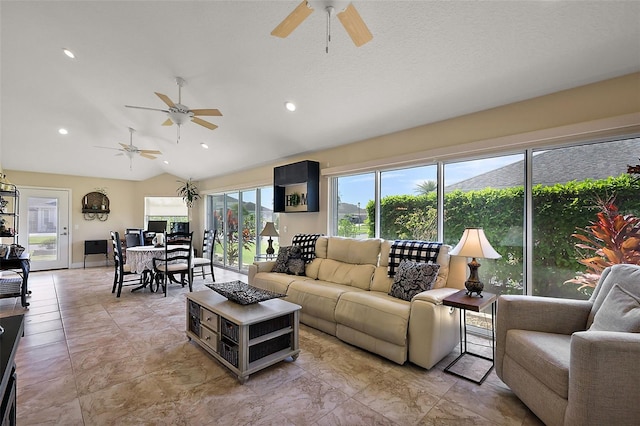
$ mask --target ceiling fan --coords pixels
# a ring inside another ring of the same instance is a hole
[[[336,9],[342,10],[336,14],[340,21],[356,46],[359,47],[372,40],[373,36],[353,4],[349,3],[346,7],[339,7],[337,1],[321,1],[303,0],[270,34],[274,36],[285,38],[293,32],[314,10],[309,3],[317,3],[319,7],[324,7],[327,14],[327,23],[326,52],[328,53],[331,36],[330,28],[331,18]]]
[[[170,108],[163,109],[126,105],[124,107],[165,112],[168,116],[167,120],[161,124],[168,127],[175,123],[178,125],[177,143],[180,139],[180,126],[188,120],[214,131],[218,126],[200,118],[197,116],[222,116],[221,112],[217,109],[191,109],[181,103],[181,90],[186,81],[180,77],[176,77],[176,82],[179,88],[179,92],[178,103],[174,103],[168,96],[157,92],[153,92]]]
[[[132,136],[135,131],[133,128],[129,128],[130,134],[130,141],[129,145],[121,143],[122,148],[117,148],[97,146],[96,147],[104,149],[108,149],[120,151],[120,153],[115,155],[125,155],[129,158],[130,162],[130,170],[132,170],[132,160],[135,155],[139,155],[142,157],[150,159],[156,159],[156,155],[162,154],[161,151],[155,150],[150,150],[140,149],[133,145],[132,140]]]

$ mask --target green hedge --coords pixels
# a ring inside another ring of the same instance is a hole
[[[537,295],[576,298],[585,298],[589,296],[590,288],[578,293],[577,286],[563,283],[575,276],[576,271],[583,271],[584,267],[577,262],[576,241],[571,235],[579,228],[584,228],[593,221],[598,210],[596,203],[596,198],[607,199],[614,194],[621,213],[640,215],[640,184],[628,175],[624,174],[618,177],[599,180],[588,180],[550,186],[537,185],[532,188],[533,212],[533,243],[534,248],[533,293]],[[504,189],[485,189],[465,192],[458,190],[445,194],[445,223],[444,242],[455,246],[466,227],[482,227],[494,248],[503,255],[498,261],[486,261],[480,271],[487,290],[507,294],[522,294],[524,205],[525,199],[523,186]],[[381,237],[388,239],[435,239],[437,234],[435,216],[437,209],[437,198],[435,192],[424,195],[405,195],[384,197],[381,201]],[[374,202],[367,204],[369,235],[373,237],[375,226]]]

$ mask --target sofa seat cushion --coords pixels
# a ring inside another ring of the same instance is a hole
[[[516,361],[520,366],[564,399],[568,399],[568,391],[570,356],[571,335],[558,334],[524,330],[513,329],[508,331],[506,336],[505,355]]]
[[[265,272],[258,272],[255,276],[252,285],[269,291],[286,294],[289,286],[293,281],[303,279],[305,277],[299,277],[283,273]]]
[[[371,291],[363,292],[349,292],[342,295],[337,305],[335,315],[337,323],[344,325],[376,338],[401,346],[406,346],[408,325],[411,303],[406,301],[395,298],[384,293]]]
[[[359,290],[348,286],[317,280],[296,280],[289,285],[287,293],[287,300],[302,306],[302,313],[335,323],[335,311],[339,298],[346,292]]]

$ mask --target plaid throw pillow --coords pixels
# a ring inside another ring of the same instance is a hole
[[[302,250],[302,258],[306,263],[310,263],[315,257],[315,246],[317,239],[323,234],[296,234],[292,240],[292,245],[299,246]]]
[[[425,263],[436,263],[440,248],[443,243],[435,242],[418,241],[408,240],[395,240],[391,245],[389,254],[388,273],[388,277],[393,277],[400,263],[404,259],[411,260],[416,262]]]

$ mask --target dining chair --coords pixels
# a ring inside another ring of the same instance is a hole
[[[193,257],[192,250],[192,232],[188,233],[165,233],[164,257],[152,259],[154,274],[157,280],[161,280],[165,296],[166,298],[169,281],[178,282],[184,287],[186,283],[183,277],[186,277],[190,292],[193,292],[193,274],[192,261]],[[175,280],[176,273],[181,275],[180,281]]]
[[[204,267],[209,267],[210,274],[213,282],[215,282],[215,278],[213,266],[215,240],[217,235],[217,230],[205,230],[203,238],[202,257],[193,257],[194,278],[197,275],[205,279],[207,274]]]
[[[111,231],[110,233],[112,242],[115,268],[114,273],[114,278],[112,290],[112,293],[116,292],[117,288],[117,293],[116,297],[120,297],[123,285],[130,285],[141,284],[143,283],[143,279],[142,275],[132,272],[129,265],[125,265],[123,254],[120,237],[118,231]]]
[[[138,229],[132,230],[128,228],[125,232],[125,240],[127,248],[143,245],[142,235],[142,231]]]

